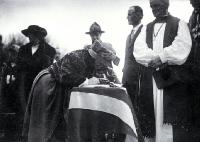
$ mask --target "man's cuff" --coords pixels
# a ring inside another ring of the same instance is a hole
[[[162,63],[166,63],[167,62],[167,58],[166,60],[164,53],[160,53],[162,54],[159,54],[160,59]]]

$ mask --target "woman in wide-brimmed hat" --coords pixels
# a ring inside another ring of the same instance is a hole
[[[44,38],[47,34],[47,33],[46,29],[43,28],[37,25],[30,25],[28,28],[21,31],[25,36],[30,37],[32,35],[33,35],[39,39],[40,40],[44,39]]]
[[[21,31],[25,36],[29,38],[29,43],[20,47],[17,60],[17,65],[19,84],[19,90],[20,100],[22,107],[23,111],[25,111],[26,103],[27,105],[28,95],[30,91],[32,83],[36,75],[43,69],[47,67],[54,62],[53,61],[56,52],[55,49],[45,42],[45,38],[47,34],[47,30],[37,25],[30,25],[28,28]]]
[[[40,142],[49,141],[64,142],[66,138],[66,123],[64,119],[63,105],[64,101],[69,95],[64,93],[67,92],[73,87],[79,86],[81,84],[88,78],[88,80],[93,80],[93,82],[100,83],[102,79],[95,78],[96,74],[104,73],[110,67],[110,63],[117,58],[116,53],[115,53],[96,42],[90,48],[78,50],[71,52],[67,54],[60,60],[52,65],[47,69],[40,72],[34,81],[33,84],[25,116],[24,122],[23,137],[28,138],[28,142]]]

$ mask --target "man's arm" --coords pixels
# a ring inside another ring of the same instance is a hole
[[[159,53],[160,60],[161,58],[162,63],[168,63],[170,65],[180,65],[184,63],[186,61],[189,54],[191,50],[192,42],[190,34],[189,29],[186,23],[182,21],[180,21],[179,24],[177,35],[172,43],[173,44],[169,46],[164,48],[163,52],[160,55]]]
[[[148,47],[146,43],[146,27],[143,27],[142,31],[141,32],[137,38],[134,45],[134,49],[133,54],[137,62],[147,67],[149,63],[153,60],[157,58],[158,55],[155,54],[153,50]]]

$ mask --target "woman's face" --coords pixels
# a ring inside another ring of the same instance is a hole
[[[29,34],[28,37],[31,43],[33,43],[33,45],[35,45],[39,44],[40,41],[39,38],[38,38],[33,34]]]

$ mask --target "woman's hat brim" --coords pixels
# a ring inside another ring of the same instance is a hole
[[[29,29],[25,29],[20,32],[26,36],[27,36],[31,33],[27,30]]]
[[[39,38],[44,38],[47,34],[47,33],[46,29],[43,28],[36,25],[32,25],[28,27],[28,28],[21,31],[22,33],[23,34],[28,37],[31,33],[32,34]]]

